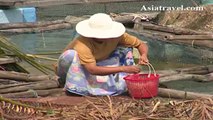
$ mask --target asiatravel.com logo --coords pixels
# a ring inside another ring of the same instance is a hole
[[[184,7],[183,5],[175,7],[176,6],[154,6],[156,5],[146,6],[144,5],[142,6],[140,11],[203,11],[204,9],[204,7],[203,6],[189,7]]]

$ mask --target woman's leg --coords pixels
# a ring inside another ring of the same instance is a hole
[[[76,53],[76,51],[74,50],[68,50],[63,53],[61,55],[58,60],[58,65],[57,74],[59,77],[59,83],[61,87],[63,87],[65,83],[66,78],[68,70],[73,60],[74,56]]]

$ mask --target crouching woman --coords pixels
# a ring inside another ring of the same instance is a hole
[[[76,30],[79,36],[69,43],[61,55],[58,60],[57,68],[57,74],[60,78],[59,81],[63,84],[65,89],[69,92],[81,95],[117,95],[121,94],[126,91],[126,85],[123,77],[129,74],[136,73],[140,73],[140,68],[136,65],[135,65],[132,52],[133,48],[137,48],[140,54],[140,58],[138,64],[148,64],[147,52],[148,54],[148,48],[146,44],[142,41],[135,37],[125,32],[125,27],[120,23],[116,22],[111,19],[109,15],[102,13],[98,13],[93,15],[89,19],[79,22],[76,26]]]

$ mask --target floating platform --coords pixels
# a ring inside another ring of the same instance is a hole
[[[0,9],[0,23],[11,23],[26,22],[36,22],[36,9],[33,7],[30,7],[26,8],[18,8],[4,9]]]

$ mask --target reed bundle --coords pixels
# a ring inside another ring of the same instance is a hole
[[[36,62],[32,57],[33,56],[28,56],[28,55],[20,51],[16,46],[17,45],[15,45],[6,38],[7,37],[0,36],[0,43],[1,55],[4,54],[2,55],[14,56],[19,58],[20,59],[25,61],[40,71],[46,74],[49,74],[49,71],[47,71],[52,69],[50,68],[49,68]]]

